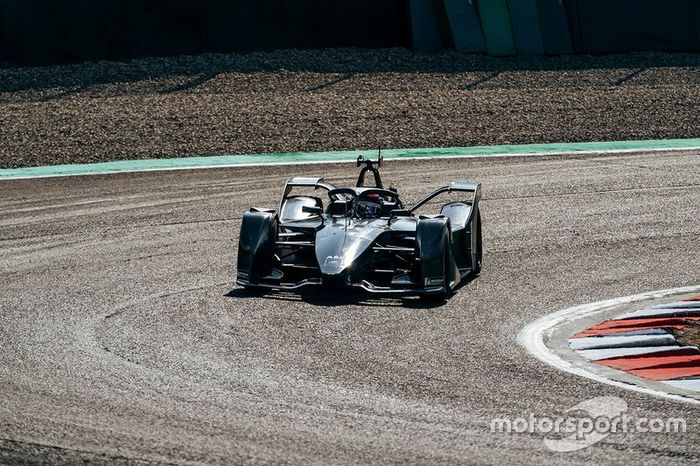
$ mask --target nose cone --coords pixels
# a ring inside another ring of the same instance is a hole
[[[375,229],[359,228],[350,224],[346,230],[344,223],[333,225],[327,225],[316,234],[315,250],[318,263],[323,276],[338,276],[344,273],[367,248],[371,246],[378,233]]]

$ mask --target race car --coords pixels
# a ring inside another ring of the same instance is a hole
[[[479,205],[481,190],[480,183],[457,181],[436,190],[406,209],[395,188],[384,189],[379,171],[382,161],[381,154],[376,161],[359,156],[356,165],[362,168],[355,187],[339,187],[315,177],[293,177],[286,182],[278,209],[251,208],[244,214],[240,231],[237,261],[237,283],[247,289],[272,289],[293,290],[309,286],[355,288],[374,293],[412,294],[445,297],[466,277],[478,275],[482,268],[482,232]],[[436,215],[419,215],[417,211],[441,196],[459,194],[460,199],[444,203]],[[375,187],[364,187],[366,172],[373,173]]]

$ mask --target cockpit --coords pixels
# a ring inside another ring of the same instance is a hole
[[[356,187],[338,188],[320,178],[294,177],[287,182],[280,205],[280,220],[284,223],[291,221],[298,221],[320,216],[324,213],[329,216],[337,218],[348,217],[361,219],[388,218],[392,216],[392,211],[404,209],[396,191],[392,188],[384,189],[378,169],[381,164],[381,155],[376,162],[359,156],[356,164],[362,167]],[[291,195],[292,190],[305,188],[315,190],[321,188],[327,190],[329,200],[324,209],[324,203],[321,198],[313,194]],[[369,171],[374,175],[375,187],[364,187],[365,175]]]
[[[350,217],[362,219],[390,217],[393,210],[402,209],[403,207],[397,193],[389,190],[374,188],[341,188],[329,191],[330,202],[325,213],[334,217]]]

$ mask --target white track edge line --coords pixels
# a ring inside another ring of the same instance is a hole
[[[674,294],[692,293],[700,291],[700,286],[690,286],[643,293],[601,301],[568,308],[545,316],[525,326],[519,333],[517,337],[518,343],[537,359],[562,371],[610,385],[650,395],[682,402],[700,405],[700,400],[669,393],[651,388],[634,385],[611,379],[587,370],[563,359],[552,351],[544,342],[545,336],[550,336],[555,326],[600,313],[614,307],[642,300],[660,298]]]

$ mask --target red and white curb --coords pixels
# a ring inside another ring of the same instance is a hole
[[[675,339],[672,330],[680,330],[700,321],[700,296],[694,296],[676,302],[647,307],[629,312],[595,325],[575,334],[569,340],[569,347],[585,358],[605,366],[620,370],[645,379],[670,383],[688,390],[700,392],[700,349],[695,346],[683,346]]]
[[[700,292],[700,285],[645,293],[582,305],[562,310],[541,318],[525,327],[518,336],[519,343],[538,359],[561,370],[614,386],[670,399],[700,404],[700,351],[696,346],[681,346],[671,333],[671,329],[679,329],[700,318],[700,296],[683,297],[687,300],[649,306],[630,306],[635,303],[662,299],[676,295],[688,295]],[[609,315],[617,310],[617,314],[603,322],[581,328],[581,322],[587,322],[602,314]]]

